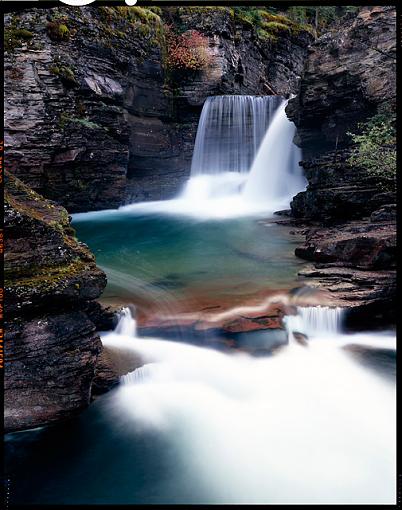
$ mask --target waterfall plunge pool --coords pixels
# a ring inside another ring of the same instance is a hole
[[[89,245],[96,257],[98,265],[104,269],[108,278],[108,285],[102,299],[107,303],[123,304],[135,302],[142,321],[143,314],[171,316],[177,311],[183,313],[196,312],[205,308],[223,310],[236,306],[257,303],[269,292],[282,290],[286,292],[291,288],[300,286],[297,275],[304,262],[294,256],[294,249],[301,240],[300,236],[290,234],[290,228],[269,221],[259,222],[254,218],[236,218],[219,221],[214,220],[200,221],[191,217],[140,213],[136,209],[95,216],[83,216],[73,223],[79,237]]]

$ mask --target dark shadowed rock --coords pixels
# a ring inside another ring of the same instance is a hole
[[[310,48],[298,96],[289,102],[286,113],[295,123],[298,129],[297,143],[302,147],[305,159],[302,163],[308,183],[307,189],[294,197],[291,206],[292,214],[301,221],[315,225],[306,232],[306,242],[295,250],[297,256],[313,262],[312,266],[299,272],[308,285],[326,290],[333,303],[348,309],[346,325],[353,329],[366,329],[392,323],[395,319],[396,277],[395,273],[396,255],[395,193],[383,189],[381,181],[366,170],[350,164],[351,140],[347,132],[356,132],[357,125],[379,111],[383,105],[394,108],[396,97],[395,61],[396,53],[396,18],[394,7],[363,7],[355,18],[346,19],[332,31],[319,38]]]
[[[96,361],[101,349],[101,343],[94,324],[86,311],[90,303],[100,295],[106,284],[106,276],[96,266],[94,258],[85,245],[74,238],[66,210],[38,195],[12,176],[7,174],[5,196],[5,233],[7,240],[7,250],[5,256],[5,289],[7,311],[5,345],[5,430],[15,430],[33,427],[66,418],[88,405]]]
[[[378,225],[363,221],[361,222],[351,222],[331,228],[324,228],[312,229],[307,233],[305,245],[296,248],[295,253],[299,257],[315,262],[338,263],[347,267],[370,269],[383,269],[396,267],[396,235],[395,224]]]
[[[302,163],[308,183],[306,191],[301,192],[294,197],[291,203],[292,214],[296,217],[330,223],[331,222],[351,220],[367,217],[374,211],[396,199],[395,193],[382,191],[379,179],[368,174],[365,170],[352,166],[349,162],[350,150],[345,149],[341,151],[332,151]]]
[[[370,217],[370,221],[373,222],[389,222],[396,221],[396,218],[397,208],[396,204],[387,204],[372,213]]]
[[[310,48],[298,97],[289,102],[286,113],[295,123],[298,129],[297,143],[303,148],[305,158],[331,150],[338,149],[348,144],[347,132],[354,132],[358,122],[362,122],[376,111],[380,104],[396,102],[396,7],[375,6],[362,8],[356,18],[343,21],[331,31],[320,37]]]

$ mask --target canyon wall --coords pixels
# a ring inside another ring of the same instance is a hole
[[[146,9],[97,7],[73,8],[60,7],[52,9],[33,9],[7,14],[5,18],[6,51],[5,56],[5,133],[9,170],[36,191],[64,206],[71,212],[113,208],[127,202],[167,198],[177,194],[189,173],[192,153],[199,116],[206,96],[222,94],[288,94],[296,91],[311,35],[302,29],[296,33],[285,30],[274,39],[262,40],[257,37],[255,27],[235,15],[233,9],[224,7],[165,8],[160,10],[160,16]],[[164,32],[166,25],[179,26],[181,30],[197,30],[208,37],[211,60],[207,68],[199,71],[171,70],[166,64],[166,42]]]
[[[85,245],[76,240],[65,209],[43,198],[11,175],[7,175],[5,198],[5,237],[7,241],[7,249],[5,255],[5,294],[6,298],[5,345],[5,427],[7,431],[34,427],[68,417],[88,405],[97,358],[101,350],[101,344],[94,321],[99,311],[99,306],[94,300],[99,297],[106,284],[106,276],[96,266],[94,258]]]
[[[109,319],[96,301],[106,284],[106,279],[87,247],[75,239],[67,212],[76,212],[117,207],[125,202],[166,198],[176,195],[188,175],[199,116],[206,97],[219,94],[288,94],[296,90],[311,34],[302,30],[295,34],[287,30],[268,40],[258,38],[254,27],[246,20],[237,18],[231,8],[166,8],[156,14],[148,9],[99,7],[79,8],[10,10],[5,16],[5,129],[7,164],[5,233],[8,242],[5,265],[7,318],[5,390],[5,428],[9,431],[35,427],[68,418],[87,406],[93,393],[103,391],[116,381],[104,367],[101,342],[97,330],[110,329]],[[208,37],[209,66],[201,71],[173,70],[166,65],[165,25],[180,26],[182,31],[195,29]]]
[[[306,231],[306,244],[295,251],[297,255],[312,262],[313,266],[301,272],[311,284],[328,288],[339,305],[349,307],[349,323],[360,328],[395,322],[396,264],[396,199],[395,182],[385,186],[382,174],[396,169],[383,168],[380,173],[373,172],[364,166],[355,164],[352,157],[356,150],[349,132],[358,133],[364,123],[375,115],[395,116],[396,106],[396,12],[394,7],[370,7],[361,9],[356,17],[350,18],[321,37],[310,47],[298,96],[289,102],[287,113],[298,129],[296,142],[302,148],[305,159],[302,163],[308,182],[308,188],[294,197],[291,205],[292,215],[314,226]],[[395,142],[388,149],[396,150]],[[380,131],[387,128],[381,124]]]

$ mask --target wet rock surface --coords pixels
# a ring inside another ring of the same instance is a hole
[[[327,228],[316,227],[307,231],[306,243],[294,251],[296,255],[313,263],[299,272],[299,276],[310,286],[322,289],[327,292],[327,297],[334,306],[340,306],[348,309],[345,324],[349,329],[369,329],[394,324],[396,320],[395,304],[396,294],[396,222],[374,223],[367,221],[351,222]]]
[[[309,157],[332,150],[339,149],[348,145],[347,131],[354,132],[358,122],[362,122],[376,111],[379,105],[396,101],[396,7],[377,6],[362,8],[356,17],[344,20],[331,31],[324,34],[310,47],[298,96],[289,103],[287,113],[298,129],[298,144],[302,147],[305,157]]]
[[[359,269],[376,269],[391,268],[396,266],[396,231],[394,222],[382,223],[373,223],[362,220],[339,225],[335,228],[324,228],[310,229],[306,236],[306,244],[295,249],[295,254],[299,257],[316,262],[333,263],[339,263],[346,267],[353,267]]]
[[[96,361],[101,349],[101,342],[87,310],[104,289],[106,282],[105,274],[96,267],[94,258],[85,245],[74,238],[66,210],[40,196],[11,175],[7,175],[5,198],[5,233],[7,240],[7,250],[5,256],[5,289],[7,313],[5,328],[5,427],[7,431],[38,426],[69,417],[88,405]]]
[[[306,191],[298,193],[291,202],[291,210],[294,217],[307,219],[327,223],[365,218],[377,210],[384,207],[388,210],[391,204],[395,203],[396,197],[395,192],[384,190],[376,177],[368,174],[364,169],[357,168],[349,163],[350,149],[344,149],[339,151],[332,151],[312,159],[301,162],[308,184]]]
[[[177,194],[190,172],[191,159],[200,112],[207,96],[222,94],[288,94],[296,91],[311,35],[303,30],[297,36],[284,31],[275,44],[259,41],[252,27],[236,21],[231,8],[163,8],[160,19],[157,15],[135,18],[104,7],[84,7],[77,9],[59,7],[51,9],[31,9],[5,15],[6,42],[5,65],[5,134],[9,169],[30,187],[74,212],[113,208],[129,202],[170,198]],[[177,24],[183,30],[196,30],[208,36],[211,62],[207,69],[195,72],[177,72],[166,67],[163,23]],[[25,30],[30,36],[15,42],[14,27]],[[54,23],[67,27],[66,37],[54,32]]]
[[[309,228],[304,229],[306,243],[296,249],[296,255],[313,263],[299,273],[308,285],[326,290],[333,304],[348,308],[346,325],[352,329],[365,329],[395,323],[396,273],[396,193],[385,189],[378,179],[363,168],[359,168],[350,164],[351,140],[347,132],[354,132],[358,124],[379,111],[385,105],[392,108],[396,100],[396,80],[395,76],[396,38],[395,7],[363,7],[355,18],[345,19],[342,25],[318,39],[310,48],[298,97],[290,101],[286,112],[298,128],[297,144],[302,147],[305,159],[302,163],[308,182],[307,189],[294,197],[291,206],[293,216]]]

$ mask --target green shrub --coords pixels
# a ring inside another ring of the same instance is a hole
[[[66,128],[67,123],[71,123],[79,125],[89,129],[105,129],[100,125],[94,122],[90,121],[86,118],[80,118],[69,115],[65,113],[61,113],[60,118],[59,124],[62,129]]]
[[[64,65],[52,65],[50,68],[50,72],[58,76],[68,82],[72,84],[76,84],[77,82],[75,75],[74,70]]]
[[[369,175],[378,178],[383,188],[388,190],[395,189],[396,181],[396,164],[397,160],[396,147],[396,118],[394,113],[388,111],[376,114],[367,122],[359,125],[359,133],[348,133],[354,143],[354,149],[352,154],[349,159],[349,164],[365,169]]]
[[[66,24],[59,20],[55,20],[57,21],[52,21],[47,24],[47,31],[50,38],[54,41],[65,41],[69,40],[70,36],[70,31]]]

